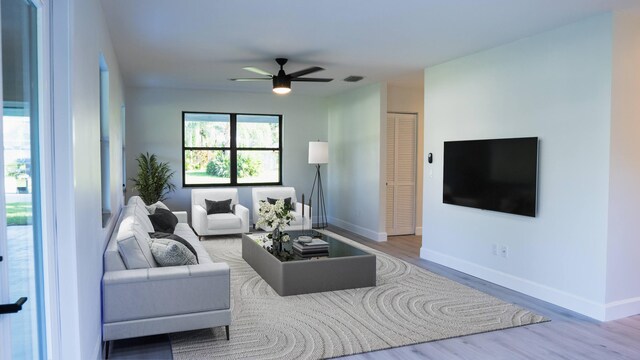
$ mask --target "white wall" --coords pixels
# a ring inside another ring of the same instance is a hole
[[[421,235],[422,231],[423,184],[424,152],[424,86],[417,88],[396,86],[389,84],[387,88],[387,104],[388,112],[406,112],[418,114],[417,127],[416,182],[416,220],[415,218],[416,235]]]
[[[334,96],[329,99],[329,126],[330,155],[328,167],[327,199],[327,208],[329,223],[354,232],[371,239],[379,241],[386,241],[384,206],[385,193],[384,168],[386,139],[384,121],[386,121],[387,101],[386,84],[376,84],[358,88]]]
[[[101,301],[102,255],[109,233],[115,222],[123,201],[121,189],[121,141],[120,108],[124,100],[124,91],[117,62],[104,20],[101,5],[98,0],[84,1],[60,1],[53,4],[53,83],[56,162],[55,166],[56,180],[57,240],[60,316],[60,338],[50,340],[59,341],[60,359],[95,359],[100,357],[101,333]],[[110,180],[112,217],[106,227],[102,227],[100,152],[99,53],[103,53],[109,67],[110,79],[110,140],[111,176]]]
[[[134,177],[137,172],[137,163],[134,159],[142,152],[156,153],[160,161],[168,162],[175,173],[173,181],[177,188],[176,192],[170,194],[166,203],[173,209],[190,211],[191,188],[182,188],[182,111],[255,113],[283,115],[283,185],[295,187],[298,198],[303,192],[307,198],[310,193],[315,173],[314,165],[308,165],[308,141],[327,140],[327,108],[325,99],[292,94],[285,96],[278,96],[272,93],[239,93],[198,90],[130,88],[127,91],[126,157],[128,178]],[[239,202],[251,209],[251,187],[239,186]],[[133,195],[133,183],[128,181],[127,197]],[[326,167],[322,168],[323,173],[326,178]]]
[[[425,153],[434,153],[434,163],[425,165],[422,257],[596,318],[603,318],[603,305],[605,298],[609,169],[609,141],[610,135],[612,19],[610,15],[602,15],[538,35],[425,69]],[[540,137],[538,210],[536,218],[532,218],[443,204],[442,199],[443,142],[451,140],[520,137],[535,136]],[[508,245],[508,259],[492,255],[492,244]]]
[[[640,135],[640,11],[619,12],[614,14],[614,23],[611,132],[610,175],[607,258],[606,315],[607,320],[640,313],[640,262],[637,258],[640,254],[640,222],[638,216],[640,210]]]

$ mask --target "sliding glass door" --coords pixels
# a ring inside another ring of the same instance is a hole
[[[42,234],[39,142],[40,112],[38,60],[38,9],[28,0],[1,0],[0,17],[2,46],[0,52],[2,86],[0,90],[2,126],[0,140],[0,165],[4,174],[4,180],[0,183],[0,359],[39,359],[45,356],[45,338]]]

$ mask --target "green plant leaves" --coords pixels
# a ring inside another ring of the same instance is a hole
[[[141,153],[136,159],[138,166],[138,172],[136,177],[130,179],[134,184],[134,188],[138,191],[139,195],[146,204],[152,204],[158,201],[166,200],[166,195],[171,192],[175,191],[175,185],[170,181],[175,172],[170,169],[168,163],[164,162],[159,162],[155,154]]]

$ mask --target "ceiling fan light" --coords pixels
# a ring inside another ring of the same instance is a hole
[[[282,95],[288,94],[291,90],[289,87],[274,87],[273,90],[273,92],[277,94]]]
[[[286,76],[287,75],[283,76],[278,75],[273,77],[273,92],[274,92],[281,95],[288,94],[291,90],[291,79]]]

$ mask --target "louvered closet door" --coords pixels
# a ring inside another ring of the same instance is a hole
[[[416,130],[417,116],[413,114],[403,114],[389,113],[387,117],[387,193],[386,230],[389,235],[415,234],[415,207],[416,151]]]

